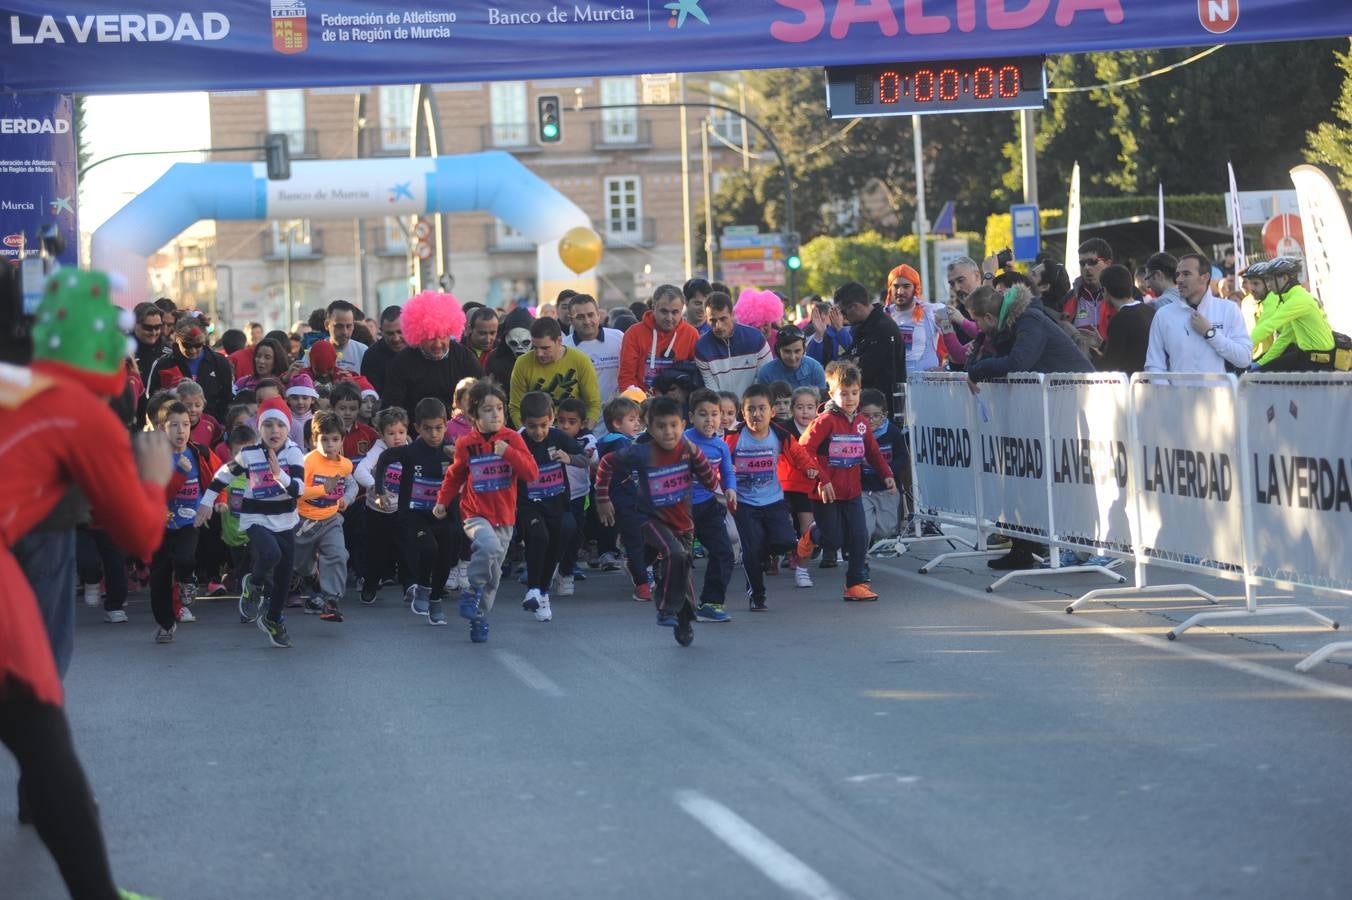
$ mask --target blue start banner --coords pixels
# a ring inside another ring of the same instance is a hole
[[[57,225],[65,242],[65,249],[58,258],[63,264],[76,265],[79,243],[76,211],[76,148],[72,97],[68,95],[39,95],[25,96],[0,94],[0,260],[14,261],[23,256],[34,256],[40,251],[39,228],[49,224]]]
[[[467,81],[935,60],[1237,42],[1282,41],[1352,34],[1351,0],[889,0],[504,0],[477,2],[450,0],[177,0],[7,0],[0,12],[0,91],[117,92]]]

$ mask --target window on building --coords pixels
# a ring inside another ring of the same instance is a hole
[[[406,232],[407,226],[398,217],[388,216],[383,220],[381,246],[384,251],[402,253],[407,251],[408,243]]]
[[[407,150],[410,146],[412,132],[414,89],[412,85],[392,85],[379,87],[380,133],[381,148],[388,150]]]
[[[406,278],[382,280],[376,284],[377,299],[377,309],[383,309],[392,305],[403,305],[416,292],[413,288],[410,279]]]
[[[305,97],[303,89],[293,90],[270,90],[266,92],[267,114],[267,129],[269,133],[281,133],[287,135],[289,152],[293,155],[299,155],[307,152],[305,119]]]
[[[640,234],[642,218],[640,176],[607,177],[604,183],[606,218],[606,229],[608,234],[620,236],[636,236]]]
[[[501,248],[529,247],[534,245],[525,234],[513,228],[498,218],[495,223],[495,246]]]
[[[603,142],[607,144],[628,143],[636,143],[638,135],[637,109],[602,109],[602,130]],[[636,80],[632,77],[601,78],[601,106],[628,104],[637,103]]]
[[[490,104],[492,135],[492,144],[496,147],[514,147],[527,145],[529,141],[530,120],[528,115],[526,83],[519,82],[495,82],[490,85]]]
[[[310,255],[313,251],[313,245],[310,219],[292,219],[290,220],[275,220],[271,222],[272,244],[275,255],[281,256],[287,252],[288,234],[290,243],[290,252],[292,256]]]

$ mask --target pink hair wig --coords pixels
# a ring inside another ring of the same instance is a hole
[[[411,298],[403,307],[401,321],[404,336],[408,342],[415,345],[436,337],[449,337],[453,340],[458,340],[462,334],[466,323],[466,317],[458,300],[451,294],[425,290]]]
[[[759,291],[745,288],[740,294],[734,308],[734,316],[739,323],[758,328],[764,325],[779,323],[784,314],[784,304],[774,292],[767,290]]]

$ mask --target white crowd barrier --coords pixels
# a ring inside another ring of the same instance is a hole
[[[1235,580],[1244,583],[1244,607],[1197,613],[1168,634],[1172,640],[1198,623],[1227,618],[1302,614],[1336,629],[1338,623],[1305,606],[1258,604],[1256,588],[1262,583],[1352,594],[1352,544],[1345,537],[1352,510],[1352,376],[1343,374],[1249,375],[1240,383],[1233,376],[1136,374],[1129,382],[1121,374],[1057,375],[1017,374],[972,393],[963,374],[922,372],[910,378],[907,403],[917,515],[939,524],[974,526],[981,540],[994,533],[1036,541],[1051,548],[1049,567],[1008,573],[987,588],[992,591],[1014,576],[1093,571],[1126,581],[1109,567],[1127,559],[1135,564],[1136,586],[1092,590],[1067,607],[1068,613],[1093,600],[1148,591],[1188,592],[1218,605],[1218,598],[1190,583],[1148,585],[1147,568]],[[1060,548],[1098,557],[1087,565],[1058,566]],[[922,573],[953,558],[991,555],[984,551],[941,554],[924,565]],[[1352,641],[1327,648],[1301,664],[1306,667],[1352,645]]]

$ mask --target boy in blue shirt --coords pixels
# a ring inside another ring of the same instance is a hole
[[[714,391],[698,388],[689,398],[691,427],[682,435],[703,452],[710,465],[718,475],[725,499],[721,501],[719,495],[698,484],[693,485],[692,507],[695,535],[705,549],[708,561],[699,605],[696,609],[696,621],[718,623],[730,621],[730,616],[724,609],[726,591],[733,569],[733,550],[727,530],[725,502],[735,513],[737,483],[730,450],[720,435],[721,427],[720,397]]]
[[[194,600],[198,589],[194,574],[197,543],[195,520],[204,489],[204,475],[212,471],[207,450],[189,440],[192,427],[188,408],[178,400],[160,407],[155,416],[156,427],[167,434],[173,455],[175,477],[170,482],[167,500],[167,514],[163,542],[150,560],[150,589],[152,610],[158,626],[154,642],[163,644],[173,641],[177,623],[173,603],[173,583],[178,580],[180,600],[185,610],[183,621],[192,621],[187,610]]]

